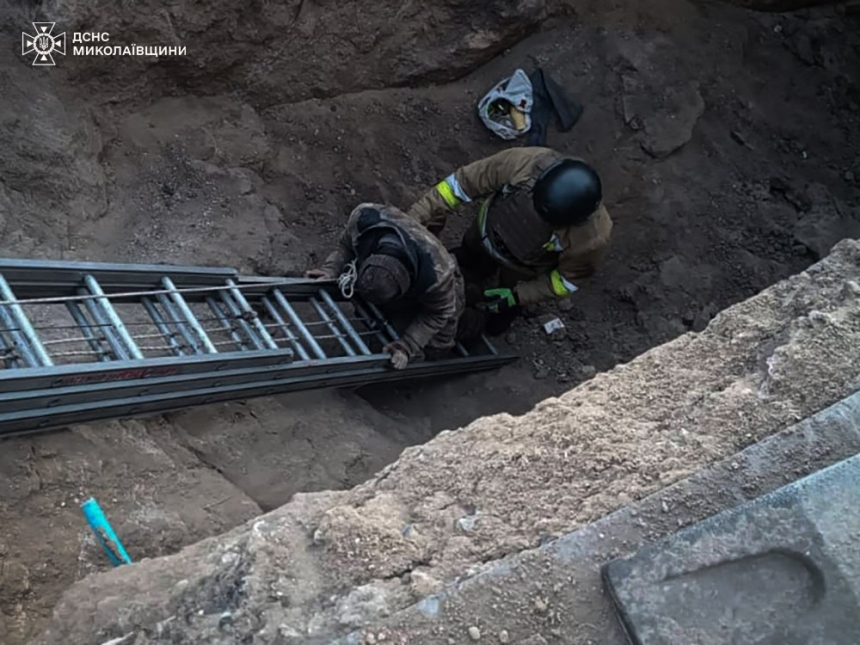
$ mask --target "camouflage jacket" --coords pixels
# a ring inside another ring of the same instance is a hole
[[[409,291],[397,305],[415,308],[415,314],[401,337],[410,350],[410,358],[420,355],[426,346],[445,350],[454,346],[458,322],[464,307],[463,281],[456,262],[439,240],[416,221],[394,207],[376,204],[361,204],[352,213],[334,251],[329,255],[322,268],[334,276],[339,275],[349,261],[356,260],[359,268],[363,259],[374,253],[376,241],[382,232],[394,232],[400,237],[410,262],[409,269],[412,283]]]

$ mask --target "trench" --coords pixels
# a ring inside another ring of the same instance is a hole
[[[404,87],[408,74],[385,89],[318,90],[325,99],[255,101],[265,87],[204,97],[182,91],[181,84],[160,95],[156,88],[108,108],[115,89],[96,80],[84,86],[32,77],[16,60],[5,69],[14,86],[61,97],[36,120],[13,101],[0,110],[0,139],[12,143],[0,157],[0,251],[11,256],[231,266],[266,275],[295,275],[321,261],[357,201],[389,202],[404,208],[453,168],[510,146],[489,134],[475,115],[475,102],[512,69],[540,64],[587,108],[578,124],[566,134],[549,127],[549,145],[588,157],[602,173],[615,229],[613,247],[604,267],[570,301],[534,307],[497,341],[521,354],[519,363],[490,374],[294,395],[190,410],[151,419],[99,424],[42,437],[5,442],[0,458],[0,641],[13,645],[26,642],[43,628],[58,597],[76,578],[108,567],[75,508],[84,495],[96,494],[135,557],[156,557],[231,528],[304,492],[346,489],[361,483],[397,459],[402,450],[494,413],[518,414],[684,333],[700,332],[718,312],[811,265],[842,237],[858,236],[860,93],[853,77],[860,45],[855,15],[829,8],[793,14],[768,15],[675,0],[609,13],[556,18],[535,33],[453,83]],[[473,214],[453,215],[442,239],[453,247]],[[565,329],[549,337],[540,325],[548,316],[561,318]],[[166,69],[136,79],[155,87]],[[688,17],[683,25],[666,18],[674,9]],[[203,71],[192,87],[206,86]]]

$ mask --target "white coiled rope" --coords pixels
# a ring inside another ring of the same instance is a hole
[[[355,282],[357,281],[357,272],[356,261],[354,260],[347,264],[343,273],[338,277],[337,282],[343,296],[348,299],[351,299],[353,295]]]

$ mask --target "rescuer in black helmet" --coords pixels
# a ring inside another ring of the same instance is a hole
[[[555,163],[542,173],[535,183],[532,193],[534,207],[540,217],[553,226],[560,228],[583,226],[598,209],[602,200],[602,187],[600,179],[596,171],[583,161],[574,159],[562,159]]]
[[[471,306],[478,300],[494,314],[516,309],[521,305],[569,297],[578,289],[577,282],[591,275],[603,261],[611,239],[612,221],[603,203],[602,184],[598,173],[584,161],[546,148],[527,147],[509,149],[460,168],[436,185],[411,207],[408,213],[437,235],[443,229],[448,213],[465,203],[480,203],[478,214],[455,253],[467,283],[467,304]]]

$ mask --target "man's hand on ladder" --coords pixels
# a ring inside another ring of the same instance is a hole
[[[391,364],[395,370],[401,370],[405,368],[409,361],[408,349],[402,341],[395,341],[384,346],[383,350],[391,355]]]

